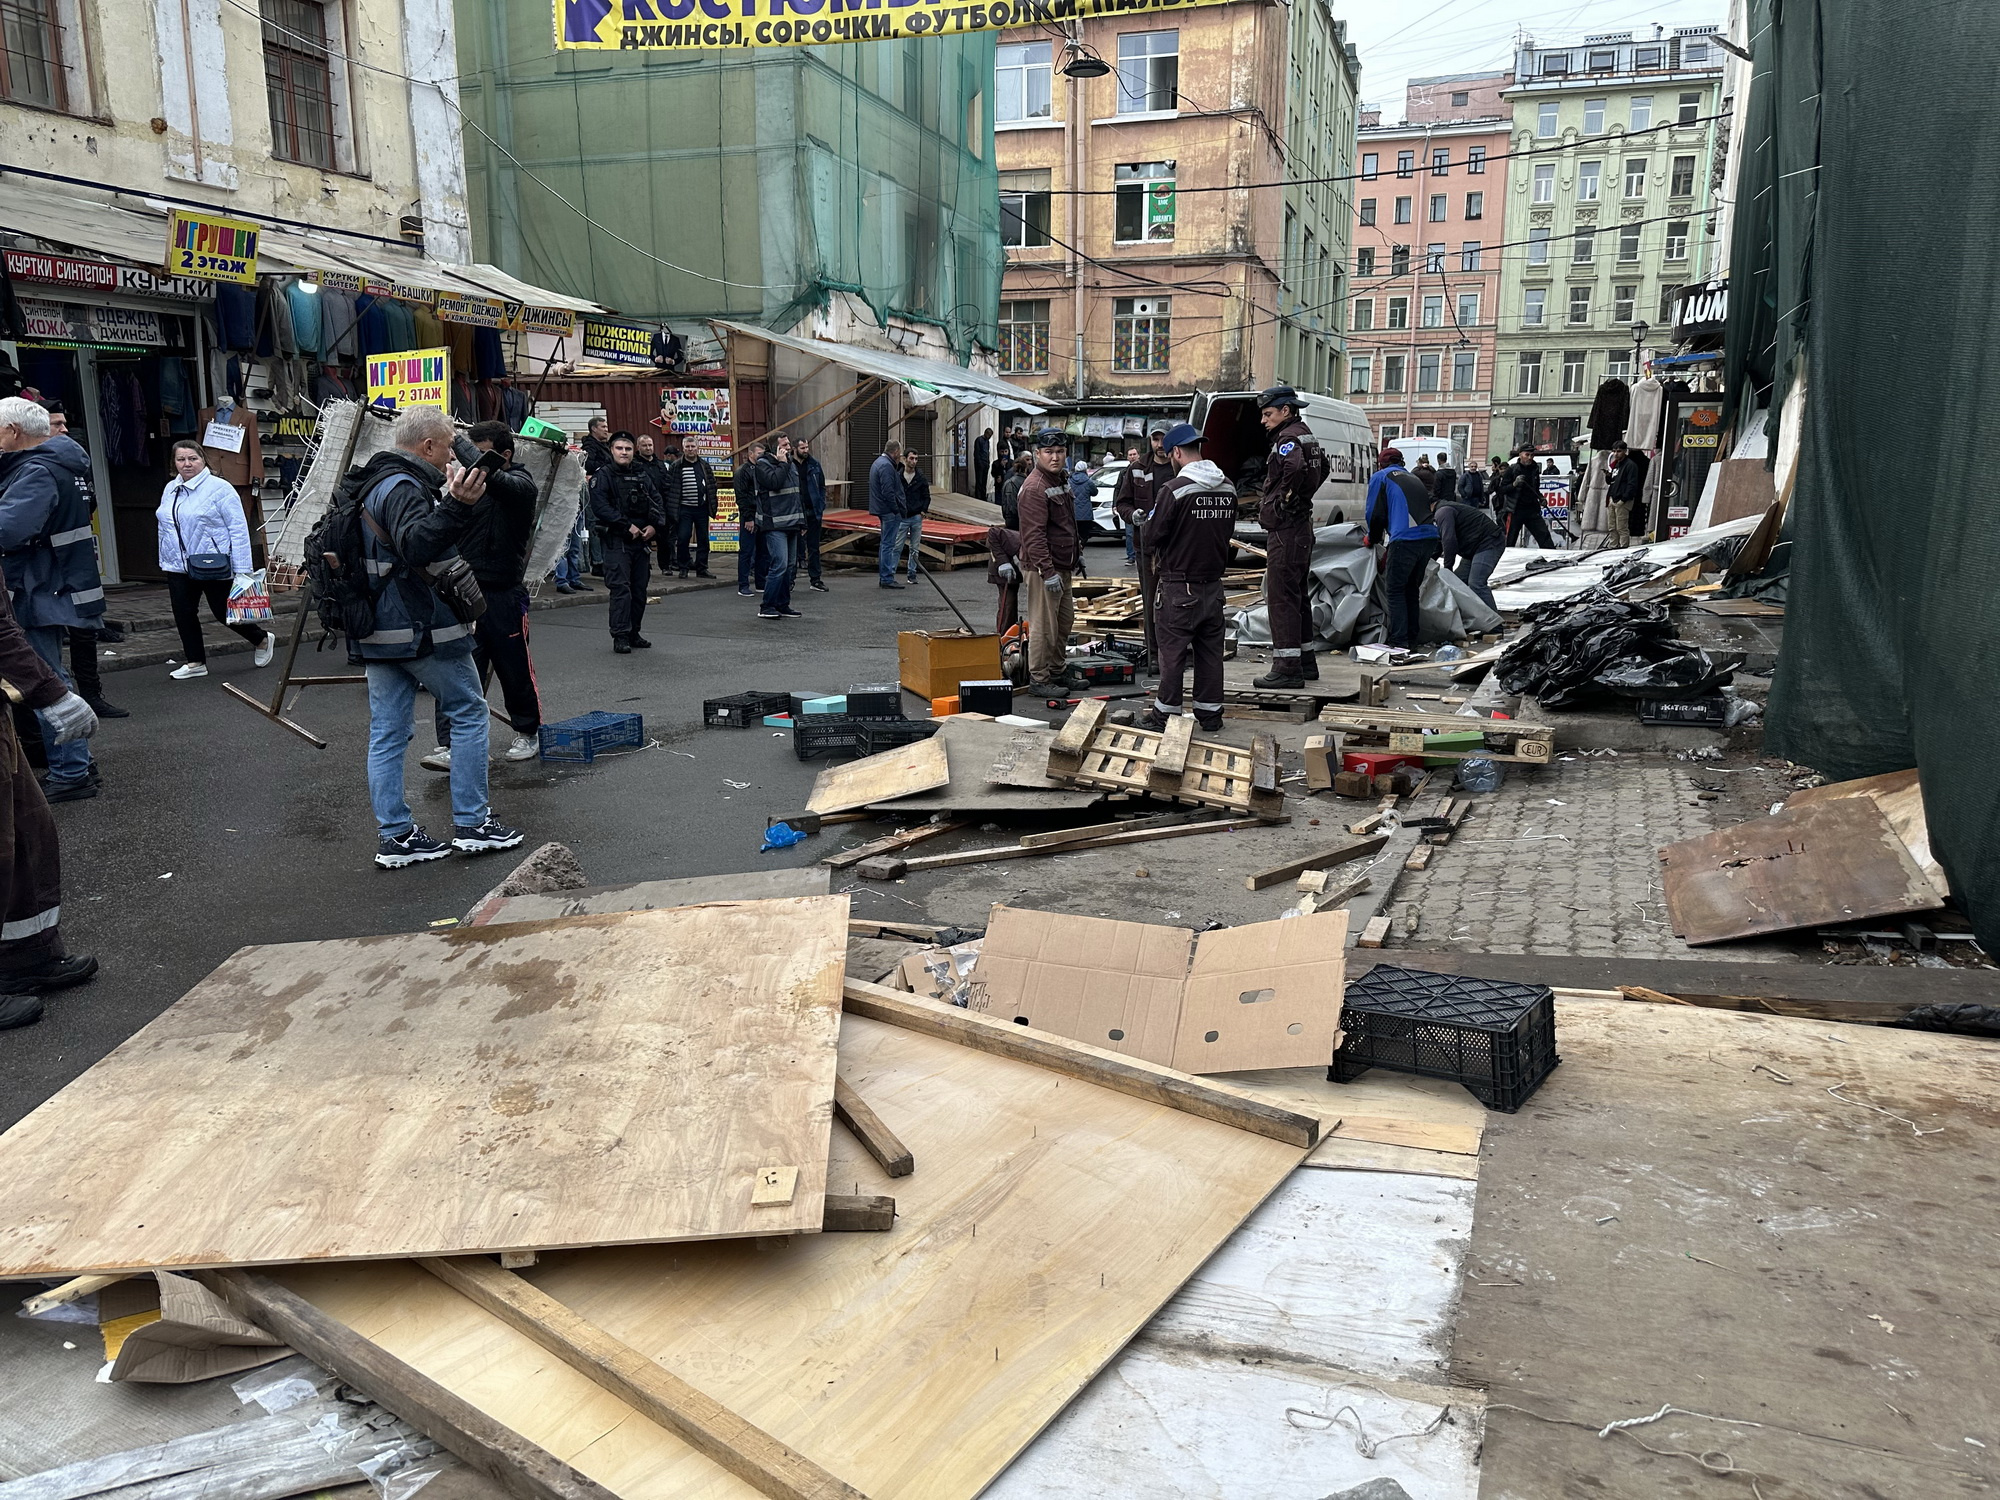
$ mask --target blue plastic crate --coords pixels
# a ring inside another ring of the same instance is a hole
[[[634,713],[596,711],[540,727],[540,755],[542,760],[590,763],[600,751],[623,746],[639,747],[645,743],[642,716]]]

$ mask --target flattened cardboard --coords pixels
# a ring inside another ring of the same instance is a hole
[[[969,991],[969,1008],[1194,1074],[1324,1064],[1337,1044],[1348,914],[1341,910],[1194,935],[1190,929],[999,907],[994,908]]]

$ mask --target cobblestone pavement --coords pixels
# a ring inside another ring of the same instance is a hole
[[[1420,922],[1415,936],[1405,936],[1401,920],[1391,945],[1488,952],[1785,962],[1818,957],[1813,944],[1804,949],[1784,941],[1747,942],[1693,949],[1672,934],[1664,906],[1658,852],[1663,845],[1758,816],[1793,788],[1785,775],[1746,758],[1726,762],[1682,761],[1661,754],[1566,759],[1534,772],[1513,765],[1500,792],[1483,798],[1449,845],[1437,849],[1427,869],[1404,873],[1389,909],[1399,914],[1414,905]]]

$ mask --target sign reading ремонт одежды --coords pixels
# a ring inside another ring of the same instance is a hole
[[[649,50],[705,50],[828,44],[971,33],[1013,26],[1187,9],[1228,0],[995,0],[987,4],[953,4],[946,0],[555,0],[555,30],[558,49]]]

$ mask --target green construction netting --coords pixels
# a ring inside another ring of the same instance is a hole
[[[1732,256],[1731,389],[1799,374],[1807,381],[1801,465],[1793,500],[1791,578],[1785,641],[1771,696],[1766,741],[1772,751],[1841,779],[1918,766],[1933,848],[1988,953],[2000,952],[2000,533],[1992,475],[1992,406],[2000,393],[2000,288],[1988,263],[2000,224],[2000,126],[1991,107],[1991,59],[2000,47],[2000,9],[1987,0],[1949,0],[1912,9],[1889,0],[1753,0],[1751,33],[1757,60]]]
[[[992,345],[1001,267],[998,180],[990,148],[994,34],[736,52],[555,52],[547,0],[466,0],[457,27],[472,229],[479,256],[534,284],[576,293],[636,318],[690,320],[716,315],[785,330],[838,289],[860,296],[882,321],[892,312],[942,327],[962,359],[975,342]]]

